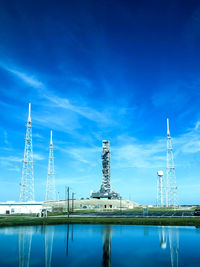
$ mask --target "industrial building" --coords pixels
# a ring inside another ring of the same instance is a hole
[[[0,205],[0,214],[40,214],[43,208],[43,203],[41,202],[29,202],[23,203],[25,202],[19,202],[10,201],[6,202],[1,202]]]

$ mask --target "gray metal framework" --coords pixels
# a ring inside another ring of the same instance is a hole
[[[54,159],[53,148],[52,132],[51,130],[50,137],[49,155],[48,164],[48,173],[47,178],[46,193],[45,200],[47,201],[51,201],[56,200],[56,194],[55,177]]]
[[[22,171],[21,183],[20,184],[20,200],[21,202],[34,201],[34,182],[33,163],[33,158],[32,139],[32,134],[31,115],[31,105],[29,102],[29,111],[28,120],[26,126],[26,131],[25,144],[24,155]]]
[[[175,169],[173,153],[172,140],[169,129],[169,121],[167,118],[167,158],[166,177],[166,206],[169,207],[174,207],[178,206],[178,196],[176,180]]]
[[[102,143],[102,149],[103,147],[102,156],[102,173],[103,175],[102,180],[102,184],[99,191],[97,192],[92,192],[91,197],[92,198],[96,198],[100,199],[101,198],[116,199],[120,199],[120,195],[114,191],[114,190],[111,185],[110,176],[110,142],[106,140],[103,140]]]

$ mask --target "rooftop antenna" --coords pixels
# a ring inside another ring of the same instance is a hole
[[[23,202],[30,201],[34,201],[34,183],[33,164],[33,159],[32,140],[32,134],[31,115],[31,105],[29,102],[29,111],[28,118],[26,126],[26,131],[25,144],[24,155],[22,171],[22,174],[20,186],[20,201]]]

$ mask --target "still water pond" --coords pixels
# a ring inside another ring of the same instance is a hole
[[[85,266],[89,267],[102,266],[106,267],[111,266],[168,266],[189,266],[200,266],[200,229],[193,227],[173,227],[110,225],[59,225],[55,226],[29,226],[0,228],[0,266],[57,266]]]

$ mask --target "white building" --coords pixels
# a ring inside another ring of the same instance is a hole
[[[0,214],[24,214],[41,213],[41,212],[43,208],[42,202],[19,202],[9,201],[7,202],[0,202]]]

